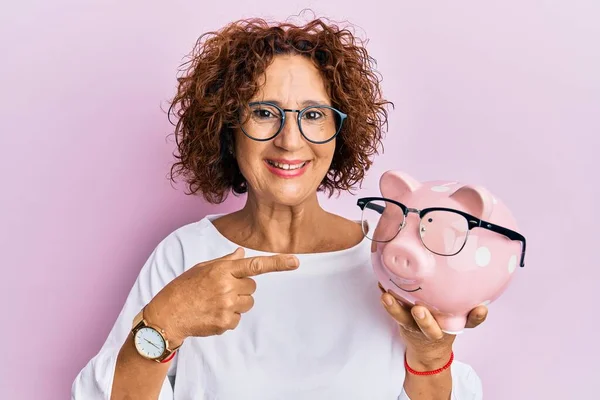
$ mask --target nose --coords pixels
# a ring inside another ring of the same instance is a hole
[[[297,121],[295,113],[289,113],[286,118],[285,123],[281,131],[274,140],[274,145],[278,147],[291,152],[300,149],[304,144],[304,139],[301,134]]]
[[[382,259],[383,265],[399,278],[414,281],[420,280],[431,274],[433,270],[433,262],[424,249],[415,241],[405,237],[400,240],[396,239],[384,246],[382,253]]]

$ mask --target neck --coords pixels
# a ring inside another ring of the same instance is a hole
[[[308,251],[318,244],[315,232],[328,213],[320,206],[316,193],[300,204],[292,206],[283,205],[257,199],[250,191],[245,206],[237,213],[243,231],[249,246],[265,251],[280,253],[300,253]]]

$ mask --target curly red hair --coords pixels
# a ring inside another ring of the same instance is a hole
[[[175,128],[177,151],[170,175],[172,180],[177,176],[184,176],[190,195],[199,192],[209,203],[219,203],[225,200],[229,191],[239,194],[247,192],[247,183],[230,151],[233,147],[233,132],[239,125],[239,114],[259,89],[257,81],[277,54],[299,54],[308,57],[321,72],[333,106],[346,113],[348,117],[336,139],[336,146],[330,169],[318,189],[332,195],[334,191],[351,190],[361,183],[383,138],[383,126],[387,124],[387,105],[392,103],[381,98],[380,80],[374,69],[375,61],[371,58],[362,44],[347,28],[315,19],[301,26],[289,22],[270,24],[263,19],[253,18],[233,22],[219,31],[206,33],[199,38],[178,81],[178,90],[169,107],[169,118],[173,113],[178,119]]]

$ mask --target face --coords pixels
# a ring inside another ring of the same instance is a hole
[[[302,136],[297,123],[297,112],[287,112],[285,124],[279,134],[273,139],[263,142],[253,140],[240,131],[236,132],[236,156],[239,167],[248,183],[249,194],[266,201],[288,206],[298,205],[315,195],[317,189],[329,169],[335,151],[335,139],[323,144],[314,144],[308,141]],[[276,56],[266,71],[265,77],[259,82],[261,89],[249,102],[268,101],[278,104],[282,109],[293,109],[300,110],[313,103],[331,105],[324,82],[318,70],[308,58],[296,55]]]

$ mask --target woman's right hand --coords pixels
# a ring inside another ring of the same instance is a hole
[[[164,330],[171,347],[178,346],[185,338],[195,336],[199,337],[217,335],[236,328],[240,320],[241,314],[250,310],[254,304],[253,294],[256,289],[256,282],[250,277],[269,272],[293,270],[298,267],[299,261],[295,256],[287,255],[261,256],[244,259],[244,249],[238,248],[234,252],[219,258],[197,264],[179,276],[163,288],[144,309],[144,318],[151,324],[155,324]]]

